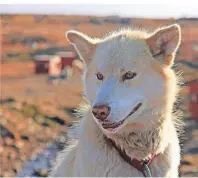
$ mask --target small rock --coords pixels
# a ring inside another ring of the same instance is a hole
[[[15,140],[9,137],[7,137],[3,140],[5,140],[5,144],[9,146],[14,144],[14,142]]]
[[[16,144],[16,145],[18,148],[22,148],[24,145],[25,144],[21,141],[17,141]]]
[[[17,173],[18,172],[21,171],[22,162],[19,160],[15,160],[13,164],[13,167]]]
[[[3,153],[4,148],[1,146],[0,147],[0,153]]]
[[[181,165],[191,165],[191,163],[190,162],[185,160],[181,160]]]
[[[10,171],[5,171],[3,175],[3,177],[14,177],[15,175],[14,171],[8,170]]]
[[[47,169],[43,169],[39,171],[41,176],[44,177],[46,177],[48,173],[48,170]]]

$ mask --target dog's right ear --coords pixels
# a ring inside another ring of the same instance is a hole
[[[67,32],[66,31],[66,36],[69,41],[75,48],[78,53],[85,64],[88,65],[91,60],[91,56],[92,57],[96,47],[96,44],[95,44],[93,39],[82,33],[77,31],[72,30]]]

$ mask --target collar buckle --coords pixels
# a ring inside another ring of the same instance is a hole
[[[150,169],[148,166],[148,163],[147,165],[144,161],[143,163],[143,167],[142,172],[143,173],[145,177],[152,177]]]

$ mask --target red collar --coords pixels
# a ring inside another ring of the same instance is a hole
[[[133,167],[142,172],[145,177],[148,177],[146,176],[145,175],[145,169],[148,169],[146,170],[147,172],[149,168],[148,167],[150,164],[154,159],[156,155],[155,153],[151,153],[150,159],[149,157],[147,160],[138,160],[134,158],[135,159],[131,159],[126,153],[126,152],[116,145],[116,143],[112,140],[106,137],[107,142],[111,144],[118,152],[123,159],[129,164]],[[149,171],[150,173],[150,170]]]

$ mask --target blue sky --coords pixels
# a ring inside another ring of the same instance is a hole
[[[22,5],[24,4],[12,5],[5,5],[0,4],[0,13],[23,13],[46,14],[73,14],[96,15],[115,15],[135,17],[143,17],[160,18],[175,17],[173,18],[184,17],[198,17],[198,6],[195,4],[188,3],[190,4],[123,4],[115,5],[117,4],[112,5],[100,4],[89,4],[91,5],[81,4],[74,5],[68,4],[44,4],[34,5],[30,4]]]

